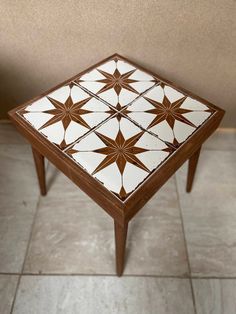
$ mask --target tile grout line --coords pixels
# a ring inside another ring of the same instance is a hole
[[[193,284],[191,276],[191,267],[190,263],[188,247],[187,242],[185,231],[183,216],[182,211],[180,200],[180,199],[177,182],[176,174],[176,172],[174,176],[175,178],[175,182],[176,190],[177,200],[180,216],[181,223],[182,227],[184,242],[186,252],[187,260],[189,275],[189,279],[191,292],[193,304],[194,309],[194,313],[197,314],[196,303],[194,291]]]
[[[10,314],[12,314],[14,309],[15,303],[17,297],[18,291],[20,284],[23,273],[24,268],[28,253],[30,244],[32,237],[33,231],[35,224],[36,219],[39,207],[41,196],[39,193],[38,199],[36,203],[35,213],[34,213],[29,236],[26,249],[24,258],[22,266],[21,271],[19,274],[19,278],[18,280],[16,289],[12,303]]]
[[[19,274],[23,275],[23,271],[25,266],[26,261],[29,249],[31,240],[32,240],[33,231],[35,224],[39,207],[41,196],[39,195],[38,201],[37,201],[35,213],[33,219],[31,226],[30,234],[29,237],[26,249],[24,260],[22,266],[21,273]]]
[[[21,278],[21,274],[19,274],[19,278],[18,278],[16,287],[12,303],[11,305],[10,314],[12,314],[14,309],[15,301],[17,296],[18,290],[20,284]]]
[[[26,272],[21,274],[22,273],[14,273],[0,272],[1,277],[2,276],[19,276],[23,277],[27,276],[44,277],[77,277],[75,276],[81,277],[85,276],[90,277],[114,277],[118,278],[116,274],[108,274],[96,273],[98,274],[92,273],[60,273],[31,273]],[[149,274],[151,275],[145,274],[123,274],[122,277],[139,277],[150,278],[177,279],[184,279],[205,280],[232,280],[236,281],[236,277],[234,276],[230,277],[224,276],[221,277],[213,276],[206,277],[202,276],[189,276],[185,275],[181,276],[177,275],[161,275]]]
[[[49,273],[35,273],[27,272],[23,273],[11,272],[12,273],[6,272],[0,272],[1,277],[2,276],[22,276],[20,277],[29,276],[43,277],[50,276],[63,276],[67,277],[84,276],[95,276],[93,277],[102,276],[117,277],[116,273],[111,274],[107,273],[101,274],[103,273]],[[236,276],[229,277],[229,276],[195,276],[182,275],[184,276],[178,275],[168,275],[142,274],[123,274],[122,277],[138,277],[163,278],[184,279],[205,280],[236,280]]]

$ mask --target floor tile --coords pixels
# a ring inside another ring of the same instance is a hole
[[[184,241],[176,192],[175,180],[172,177],[157,193],[134,218],[130,224],[129,234],[127,246],[127,260],[125,274],[174,275],[182,276],[188,274],[188,267]]]
[[[212,151],[203,150],[200,159],[199,167],[196,176],[192,192],[188,195],[185,191],[186,179],[186,164],[177,174],[177,180],[183,217],[192,274],[198,276],[236,276],[236,215],[236,192],[236,170],[235,166],[236,162],[236,152]]]
[[[0,120],[0,144],[27,144],[26,140],[20,134],[16,129],[10,122],[3,123],[2,124]]]
[[[46,273],[115,274],[115,262],[113,221],[106,213],[59,172],[50,166],[48,180],[53,177],[47,197],[41,199],[40,205],[26,262],[24,272],[33,273]],[[187,263],[181,226],[174,182],[172,178],[153,199],[137,216],[131,223],[127,243],[127,267],[124,274],[161,274],[184,275],[187,271]]]
[[[0,170],[0,251],[0,272],[20,272],[22,267],[29,237],[34,214],[36,209],[37,200],[39,195],[37,183],[30,149],[28,145],[4,145],[6,144],[0,146],[0,161],[1,165]]]
[[[193,281],[193,285],[196,304],[197,314],[236,314],[236,280],[224,279],[226,280],[220,279],[197,279]]]
[[[236,148],[236,129],[217,129],[211,137],[204,143],[203,147],[204,149],[219,150],[228,150],[232,151],[233,149],[235,152]]]
[[[93,314],[97,313],[110,314],[134,314],[132,313],[141,314],[174,314],[194,314],[189,281],[186,279],[164,279],[141,277],[137,278],[129,277],[124,277],[120,278],[114,277],[90,277],[84,276],[80,277],[74,276],[73,277],[53,276],[49,277],[45,276],[23,276],[21,281],[17,296],[13,313],[16,314],[46,314],[44,313],[57,314],[64,313],[69,314],[80,313]]]
[[[18,276],[8,275],[0,275],[0,313],[3,314],[10,314],[12,304],[14,297],[18,279]]]

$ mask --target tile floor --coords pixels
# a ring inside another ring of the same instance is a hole
[[[122,313],[219,314],[236,314],[236,308],[236,158],[236,134],[233,130],[219,131],[205,144],[200,160],[192,194],[185,194],[186,164],[173,176],[130,224],[127,242],[127,260],[124,275],[120,278],[115,277],[113,229],[112,219],[72,183],[55,169],[51,164],[47,164],[47,179],[49,190],[47,197],[40,197],[37,184],[30,148],[10,124],[0,124],[0,310],[0,314],[83,313]]]

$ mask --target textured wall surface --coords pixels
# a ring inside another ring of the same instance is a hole
[[[111,0],[43,1],[21,0],[17,1],[4,0],[0,1],[0,109],[1,117],[5,118],[7,110],[24,102],[57,84],[112,53],[117,52],[155,71],[161,75],[224,108],[227,112],[222,125],[226,127],[236,127],[236,1],[232,0],[217,1],[209,0],[190,1],[176,0],[155,1],[149,0],[125,0],[115,1]]]

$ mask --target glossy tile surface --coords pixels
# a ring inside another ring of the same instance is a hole
[[[205,120],[209,118],[214,111],[205,105],[197,101],[162,83],[153,88],[126,108],[123,112],[125,113],[133,120],[149,131],[153,132],[155,134],[160,138],[177,146],[186,140]]]
[[[24,276],[21,281],[14,309],[13,314],[43,314],[47,313],[54,314],[73,314],[77,313],[86,314],[94,314],[98,313],[107,314],[157,314],[194,314],[190,285],[188,279],[172,279],[150,278],[141,277],[137,278],[131,277],[124,277],[120,278],[99,276],[100,277],[91,277],[87,276],[79,277],[75,276],[71,277],[56,276],[46,277]]]
[[[49,164],[47,176],[49,190],[47,197],[41,198],[25,264],[24,273],[45,274],[51,273],[74,274],[115,274],[115,251],[113,221],[99,206],[79,189],[67,178]],[[175,181],[173,177],[157,193],[130,224],[127,240],[125,275],[164,275],[183,276],[188,274],[188,267],[183,234],[176,192]]]
[[[236,314],[236,279],[193,279],[193,286],[196,304],[197,314]]]
[[[88,172],[95,178],[99,180],[107,189],[115,193],[122,200],[126,199],[129,194],[137,188],[140,183],[169,156],[173,149],[168,146],[157,138],[139,128],[129,120],[119,114],[112,118],[100,127],[77,143],[66,152]]]
[[[105,101],[119,110],[122,107],[129,104],[141,94],[153,86],[158,81],[154,77],[147,73],[138,69],[129,63],[119,59],[115,57],[111,60],[84,74],[74,81],[85,88],[89,91],[95,94]]]
[[[18,276],[8,275],[0,275],[0,313],[3,314],[10,314],[13,300],[14,298],[15,293],[18,279]]]

